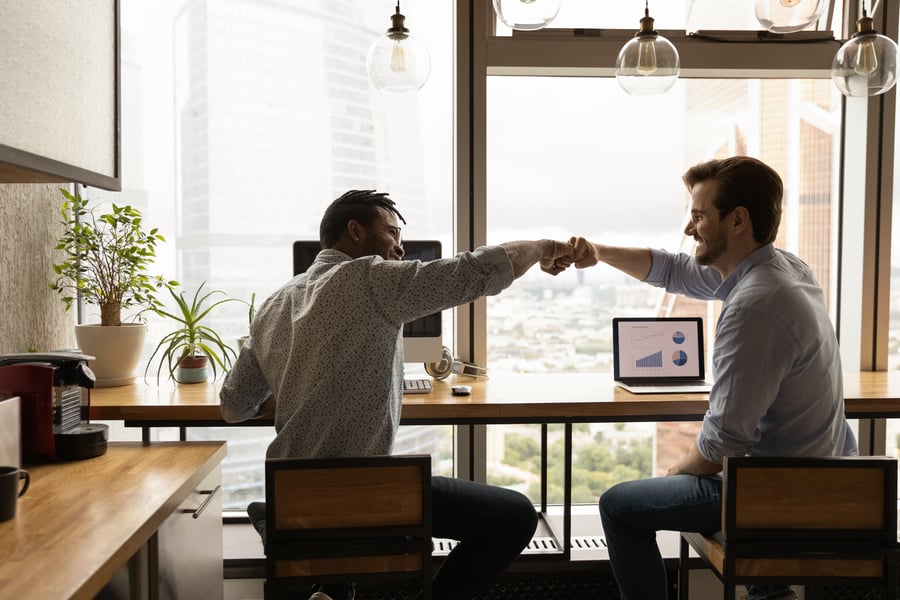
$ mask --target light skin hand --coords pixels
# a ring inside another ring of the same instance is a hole
[[[684,455],[679,462],[668,470],[667,476],[682,474],[689,474],[698,476],[711,475],[721,472],[722,468],[721,464],[711,462],[704,457],[700,452],[695,443],[691,447]]]
[[[573,261],[576,267],[580,269],[596,265],[599,261],[594,244],[582,237],[572,237],[569,242],[573,249]]]

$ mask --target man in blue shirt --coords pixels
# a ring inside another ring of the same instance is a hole
[[[652,285],[695,298],[722,301],[713,350],[714,384],[710,394],[710,405],[695,443],[665,477],[621,483],[600,496],[599,506],[612,567],[622,598],[629,600],[667,599],[666,574],[656,541],[656,530],[711,532],[721,529],[721,472],[724,456],[759,455],[788,456],[845,456],[858,454],[855,437],[845,418],[839,348],[822,291],[809,267],[797,257],[773,246],[781,216],[783,185],[778,173],[757,159],[740,156],[697,164],[682,177],[691,195],[691,215],[684,232],[696,242],[693,256],[648,249],[605,246],[579,238],[573,239],[575,267],[584,268],[603,262]],[[747,586],[750,600],[779,600],[797,598],[787,586]]]

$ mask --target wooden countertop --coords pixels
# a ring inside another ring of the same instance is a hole
[[[702,418],[708,402],[706,394],[635,395],[616,387],[609,373],[548,375],[526,374],[492,375],[489,380],[453,376],[443,381],[434,381],[432,393],[403,396],[403,423],[533,422],[586,421],[643,421]],[[91,418],[95,420],[120,420],[136,422],[222,422],[219,410],[218,384],[208,383],[182,385],[164,382],[157,386],[141,382],[128,386],[91,390]],[[878,417],[900,417],[900,371],[846,373],[844,379],[846,411],[849,418]],[[450,385],[464,384],[472,386],[471,396],[451,396]]]
[[[111,578],[147,541],[165,520],[219,463],[226,454],[225,442],[159,442],[150,444],[134,443],[110,443],[106,455],[85,460],[28,466],[31,477],[30,489],[19,500],[17,516],[0,524],[0,598],[93,598]]]

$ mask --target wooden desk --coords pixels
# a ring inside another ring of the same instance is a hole
[[[223,442],[160,443],[147,444],[137,443],[111,443],[105,455],[87,460],[30,466],[31,484],[26,494],[20,498],[16,518],[0,523],[0,598],[93,598],[123,565],[142,548],[179,505],[224,458],[227,449]]]
[[[572,427],[574,423],[599,422],[702,420],[708,406],[708,394],[634,395],[615,386],[610,374],[533,375],[529,374],[492,375],[488,380],[452,376],[444,381],[434,381],[432,393],[403,396],[402,424],[443,424],[466,425],[506,423],[564,424],[563,522],[557,542],[563,549],[562,558],[569,559],[571,529]],[[147,386],[141,382],[132,386],[96,389],[91,392],[91,418],[97,420],[122,420],[127,425],[145,427],[145,438],[149,438],[148,426],[215,426],[225,424],[219,413],[218,384],[204,384]],[[845,374],[844,388],[846,413],[849,418],[864,419],[900,417],[900,371],[860,372]],[[457,383],[471,385],[472,396],[452,397],[450,386]],[[874,453],[874,436],[866,432],[864,453]],[[241,425],[268,425],[272,421],[252,420]],[[546,496],[541,496],[541,513],[547,515]],[[546,480],[546,463],[542,467],[542,476]],[[560,528],[550,525],[554,536]]]
[[[553,375],[510,374],[493,376],[486,380],[452,376],[444,381],[435,381],[431,394],[404,395],[402,418],[403,424],[438,424],[598,422],[701,420],[706,411],[708,400],[706,394],[635,395],[614,386],[610,374],[575,374]],[[140,383],[128,386],[91,390],[91,418],[95,420],[120,420],[132,425],[169,425],[198,426],[223,424],[219,409],[218,384],[196,384],[180,385],[164,382],[159,386]],[[846,373],[844,380],[846,412],[849,418],[900,418],[900,371]],[[451,396],[450,386],[456,383],[472,385],[472,396]],[[262,425],[264,421],[250,421],[244,425]]]

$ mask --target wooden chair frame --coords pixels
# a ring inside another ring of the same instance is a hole
[[[693,548],[724,585],[724,600],[735,600],[735,585],[758,584],[808,585],[807,599],[814,598],[816,586],[828,583],[854,583],[877,584],[890,591],[885,598],[895,598],[897,586],[897,460],[889,457],[728,457],[723,464],[723,512],[722,531],[709,535],[681,532],[679,576],[679,600],[689,600],[689,549]]]
[[[431,539],[431,457],[426,455],[405,455],[327,459],[267,459],[266,464],[266,569],[265,598],[269,600],[307,589],[314,583],[404,581],[423,590],[424,600],[431,600]]]

